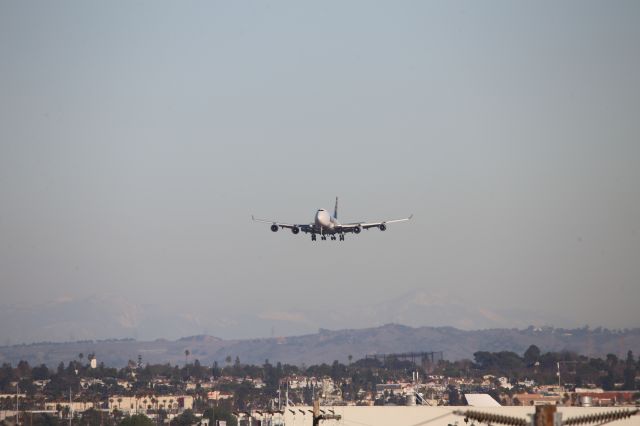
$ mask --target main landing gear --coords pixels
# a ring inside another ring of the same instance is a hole
[[[330,239],[334,241],[338,239],[340,240],[338,241],[345,241],[345,236],[343,233],[339,234],[337,238],[335,234],[330,235]],[[312,232],[311,236],[311,240],[313,241],[317,241],[317,234]],[[322,241],[327,240],[327,236],[323,234],[319,234]]]

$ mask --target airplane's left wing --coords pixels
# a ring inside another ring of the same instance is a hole
[[[258,222],[267,223],[271,223],[271,229],[274,233],[280,228],[287,229],[291,229],[294,234],[296,234],[301,231],[307,233],[312,232],[311,225],[305,224],[294,224],[284,223],[276,221],[256,218],[252,214],[252,220]]]
[[[376,227],[383,231],[386,230],[386,225],[390,223],[394,223],[408,221],[412,219],[413,215],[408,216],[410,217],[399,219],[395,219],[377,222],[368,222],[356,223],[342,224],[341,227],[344,232],[350,232],[359,233],[361,229],[368,229]]]

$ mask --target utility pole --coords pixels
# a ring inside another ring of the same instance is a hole
[[[324,420],[341,420],[341,415],[329,414],[320,414],[319,401],[320,400],[316,399],[313,406],[313,426],[319,426],[320,422]]]
[[[216,426],[215,413],[216,401],[218,400],[214,400],[212,410],[212,426]]]
[[[534,426],[553,426],[558,424],[562,424],[561,418],[558,414],[556,405],[540,405],[536,407],[536,411],[534,417]]]
[[[289,399],[288,395],[289,391],[289,382],[287,379],[287,385],[285,395],[285,406],[288,410],[289,403]]]
[[[281,399],[281,381],[279,381],[278,386],[278,409],[280,412],[281,408],[281,404],[282,406]]]

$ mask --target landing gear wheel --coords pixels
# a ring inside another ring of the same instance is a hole
[[[314,241],[316,241],[316,235],[314,234],[311,235],[311,240]]]
[[[344,241],[345,239],[345,238],[344,234],[340,234],[339,239],[341,240],[339,241]]]
[[[335,241],[336,240],[336,236],[334,235],[332,235],[331,238],[331,240]]]
[[[321,239],[324,240],[326,240],[326,236],[324,235],[322,235]]]

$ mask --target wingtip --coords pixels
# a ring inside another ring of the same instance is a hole
[[[410,221],[412,219],[414,215],[412,213],[408,218]]]

